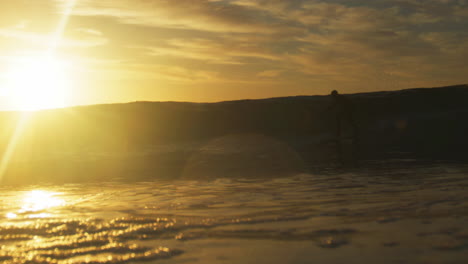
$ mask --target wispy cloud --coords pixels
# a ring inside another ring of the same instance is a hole
[[[376,1],[342,0],[327,1],[321,0],[179,0],[78,0],[61,46],[70,52],[112,62],[104,65],[94,63],[91,68],[98,72],[116,72],[105,76],[126,77],[143,80],[162,79],[177,82],[214,82],[212,90],[221,89],[223,84],[235,82],[243,83],[242,88],[248,90],[275,82],[284,88],[275,88],[275,94],[322,93],[337,87],[351,91],[426,86],[467,82],[468,40],[468,0],[384,0]],[[60,6],[68,0],[39,0],[34,2],[38,9],[27,9],[26,0],[20,0],[16,4],[12,0],[4,7],[10,11],[19,5],[23,8],[20,15],[3,14],[11,17],[7,19],[0,18],[0,37],[26,42],[46,43],[55,16],[61,12]],[[39,13],[52,16],[38,24]]]
[[[202,0],[198,1],[184,0],[177,1],[159,0],[148,1],[138,0],[127,0],[115,1],[105,0],[99,1],[81,0],[73,13],[77,15],[86,16],[111,16],[116,17],[123,23],[135,24],[174,28],[184,28],[217,32],[253,32],[274,33],[286,29],[290,29],[289,25],[280,19],[261,11],[234,4],[224,1],[216,1]]]
[[[0,28],[0,37],[8,38],[12,38],[17,40],[26,42],[30,44],[34,44],[43,47],[47,47],[51,45],[51,41],[53,41],[53,38],[52,34],[44,34],[32,32],[15,28]],[[62,38],[58,46],[71,47],[90,47],[94,46],[103,45],[107,43],[107,39],[98,35],[94,34],[90,34],[89,32],[78,31],[77,33],[79,33],[77,38]]]

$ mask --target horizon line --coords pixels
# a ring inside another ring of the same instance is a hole
[[[253,98],[235,99],[231,100],[209,101],[179,101],[175,100],[159,101],[141,100],[121,102],[99,103],[70,105],[62,107],[50,108],[45,108],[34,110],[26,110],[4,109],[0,109],[0,113],[32,113],[48,111],[68,109],[71,108],[92,107],[94,106],[117,105],[121,105],[139,103],[180,103],[203,104],[212,104],[245,101],[268,100],[284,98],[307,97],[321,97],[328,96],[328,94],[316,94],[302,95],[298,95],[280,96],[273,97]],[[408,90],[425,89],[436,89],[457,87],[466,86],[468,89],[468,83],[464,83],[460,84],[455,84],[446,86],[426,87],[421,87],[405,88],[393,90],[386,90],[365,92],[349,93],[342,93],[345,95],[372,94],[390,92],[395,92]]]

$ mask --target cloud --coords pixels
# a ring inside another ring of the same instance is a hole
[[[80,25],[78,32],[98,37],[104,35],[112,42],[114,50],[128,48],[134,52],[118,53],[125,60],[139,60],[144,69],[154,69],[156,75],[182,80],[190,80],[190,73],[198,80],[210,80],[222,82],[228,80],[255,80],[259,82],[273,79],[305,86],[304,80],[343,85],[350,84],[371,86],[386,78],[409,85],[429,83],[437,78],[454,82],[467,81],[462,72],[467,70],[465,49],[467,42],[464,32],[468,10],[466,1],[460,0],[390,0],[372,1],[344,0],[325,1],[315,0],[202,0],[198,1],[140,0],[97,1],[81,0],[74,11],[77,20],[88,18],[114,23],[116,29],[126,28],[119,34],[118,30],[106,30],[97,22],[94,31],[88,31],[89,25]]]
[[[244,64],[240,58],[247,57],[271,60],[280,60],[280,57],[262,47],[254,42],[245,42],[229,38],[224,39],[218,38],[214,40],[210,39],[192,39],[188,40],[180,39],[170,39],[146,48],[151,56],[174,56],[191,59],[200,60],[208,63],[217,64]]]
[[[179,66],[136,64],[131,64],[120,62],[108,62],[103,65],[101,61],[99,68],[92,70],[89,74],[94,75],[96,79],[105,78],[127,80],[139,80],[143,79],[160,80],[166,80],[178,82],[210,82],[219,81],[218,73],[210,71],[195,69],[190,69]]]
[[[14,28],[0,28],[0,37],[9,38],[35,45],[46,48],[52,46],[55,37],[51,34],[42,34],[23,30]],[[89,47],[102,45],[106,44],[108,40],[105,38],[100,36],[82,32],[79,32],[78,38],[62,38],[59,43],[59,46],[68,47]]]
[[[102,36],[102,32],[99,31],[94,29],[88,28],[76,28],[78,29],[74,29],[78,32],[86,34],[98,36]]]
[[[74,10],[74,15],[87,16],[110,16],[118,18],[123,23],[173,28],[184,28],[216,32],[252,32],[273,33],[287,29],[294,30],[294,27],[290,26],[279,18],[271,16],[268,13],[223,1],[216,1],[202,0],[198,1],[184,0],[177,1],[161,0],[146,1],[142,0],[123,0],[119,1],[103,0],[100,1],[80,0]]]
[[[257,74],[258,77],[262,77],[271,78],[277,77],[284,71],[280,70],[265,70],[267,71],[263,71]]]

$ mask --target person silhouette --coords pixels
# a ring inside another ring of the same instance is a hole
[[[337,90],[333,90],[330,94],[332,99],[332,103],[330,107],[333,111],[335,116],[335,136],[338,155],[339,160],[344,163],[343,151],[342,148],[343,143],[343,138],[345,131],[351,130],[351,139],[353,150],[353,156],[356,156],[357,132],[357,128],[354,116],[354,106],[351,100],[345,96],[339,94]],[[357,157],[353,157],[353,163],[355,163],[355,158]]]

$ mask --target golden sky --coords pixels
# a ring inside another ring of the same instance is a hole
[[[22,74],[26,80],[37,67],[13,75],[11,68],[20,61],[51,50],[60,63],[57,68],[66,73],[60,83],[68,91],[67,105],[137,101],[212,101],[297,95],[325,94],[334,88],[346,93],[434,86],[468,83],[468,0],[334,0],[324,1],[308,0],[48,0],[0,0],[0,86],[5,91],[9,79]],[[7,92],[0,90],[0,109],[14,108]],[[38,83],[36,92],[26,90],[16,94],[36,94],[36,99],[44,88]],[[51,64],[46,64],[38,75],[57,74],[48,70]]]

